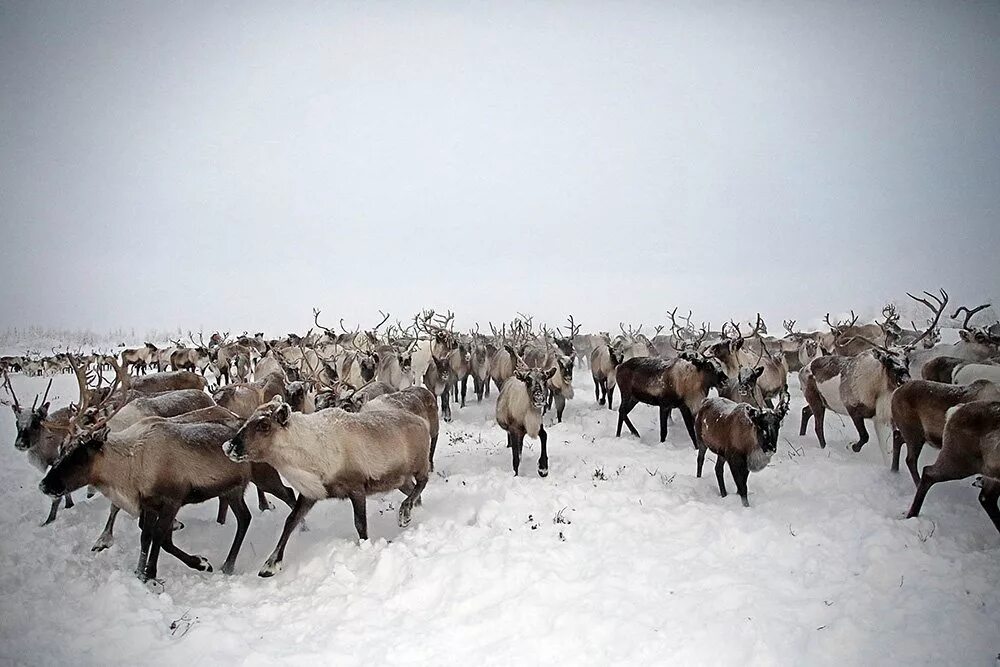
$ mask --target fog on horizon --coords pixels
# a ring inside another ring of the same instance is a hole
[[[305,330],[318,306],[327,320],[375,324],[379,308],[405,320],[421,307],[453,308],[462,327],[528,312],[556,324],[571,312],[586,330],[661,321],[675,304],[713,321],[762,313],[776,332],[783,317],[817,323],[825,312],[878,311],[879,303],[943,285],[956,303],[1000,300],[1000,4],[993,2],[776,3],[422,3],[240,4],[85,2],[14,3],[0,1],[0,263],[0,308],[5,326]]]

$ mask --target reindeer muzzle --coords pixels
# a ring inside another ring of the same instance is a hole
[[[229,459],[238,463],[244,462],[248,459],[246,453],[242,450],[241,443],[236,440],[228,440],[223,445],[223,450]]]

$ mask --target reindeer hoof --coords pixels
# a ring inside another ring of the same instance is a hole
[[[274,505],[268,501],[265,501],[259,504],[259,510],[262,512],[269,511],[274,509]]]
[[[101,536],[97,540],[92,547],[91,552],[99,552],[107,549],[113,545],[113,537],[107,536]]]
[[[150,592],[154,593],[158,595],[164,593],[164,585],[163,581],[158,579],[152,578],[143,579],[143,581]]]
[[[54,521],[54,518],[48,518],[38,526],[40,527],[44,527],[50,524]]]
[[[605,405],[605,399],[601,398],[598,402],[601,406]]]
[[[538,473],[540,477],[544,478],[548,476],[548,472],[549,472],[547,467],[539,467],[538,469]]]
[[[226,562],[220,570],[223,574],[227,575],[231,575],[235,572],[235,567],[234,563]]]
[[[213,570],[212,566],[209,561],[205,558],[201,556],[196,556],[198,562],[194,565],[193,569],[200,571],[207,572],[212,572]]]
[[[174,522],[172,526],[172,530],[174,531],[178,531],[183,529],[184,528],[184,524],[180,521],[174,520]]]
[[[264,578],[271,577],[281,571],[283,565],[279,562],[274,562],[268,561],[261,569],[258,574],[258,576]]]
[[[405,528],[410,524],[411,520],[411,514],[409,508],[405,509],[401,507],[398,518],[398,524],[400,528]]]
[[[860,443],[856,443],[851,446],[852,451],[856,453],[859,453],[862,449],[864,444]]]

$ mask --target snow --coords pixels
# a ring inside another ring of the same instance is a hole
[[[50,502],[36,489],[40,475],[13,446],[14,422],[10,409],[0,410],[0,478],[6,491],[0,510],[0,664],[272,664],[644,664],[930,664],[993,664],[1000,649],[1000,538],[979,505],[971,479],[935,486],[917,519],[903,520],[914,490],[908,475],[890,474],[875,446],[856,454],[848,450],[853,428],[832,413],[826,421],[830,446],[820,451],[814,435],[796,436],[802,399],[793,373],[792,406],[772,462],[750,482],[751,508],[744,509],[735,493],[721,500],[713,473],[695,479],[696,453],[680,420],[671,425],[667,444],[658,444],[657,409],[639,405],[630,415],[643,437],[613,438],[616,414],[596,405],[588,372],[576,373],[577,398],[568,404],[563,425],[548,413],[550,476],[536,477],[537,441],[526,440],[521,477],[513,477],[504,435],[493,421],[494,397],[453,411],[455,422],[442,424],[434,474],[406,530],[395,525],[400,492],[369,499],[370,542],[358,544],[349,502],[328,500],[318,503],[308,517],[309,531],[292,534],[281,574],[266,580],[256,574],[276,543],[287,508],[261,514],[251,499],[254,517],[234,575],[195,572],[164,553],[158,563],[163,592],[156,593],[133,576],[139,543],[136,522],[120,517],[115,546],[96,555],[89,550],[106,517],[108,500],[76,492],[77,507],[61,511],[54,525],[39,527]],[[182,509],[178,545],[221,566],[236,524],[215,525],[216,502]],[[44,389],[46,378],[12,377],[22,403]],[[60,376],[53,384],[62,406],[75,395],[72,376]],[[927,447],[921,465],[933,459]]]

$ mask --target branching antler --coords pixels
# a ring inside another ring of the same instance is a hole
[[[927,329],[915,339],[908,344],[904,349],[909,350],[913,349],[916,345],[933,331],[937,325],[944,311],[949,299],[949,294],[943,288],[939,289],[940,297],[924,290],[923,294],[936,303],[933,304],[928,300],[906,293],[909,297],[922,304],[931,310],[934,316]]]
[[[4,400],[0,401],[1,402],[6,405],[10,405],[16,413],[20,413],[22,409],[17,398],[6,370],[2,371],[3,378],[3,382],[2,386],[11,397],[13,402],[11,402]]]
[[[991,304],[987,303],[970,310],[967,306],[960,306],[951,317],[956,320],[961,312],[965,311],[966,315],[963,323],[961,326],[963,330],[969,330],[969,324],[972,317],[977,313],[991,306]]]
[[[335,331],[322,325],[318,322],[318,318],[321,313],[320,309],[313,308],[314,322],[316,326],[325,332],[325,333],[335,339],[337,335]]]

